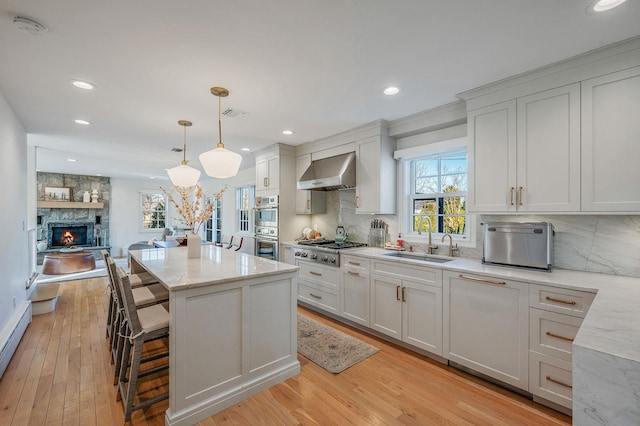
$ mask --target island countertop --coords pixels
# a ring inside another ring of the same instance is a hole
[[[137,250],[132,250],[130,253],[133,259],[132,269],[136,262],[143,265],[145,270],[153,275],[170,290],[180,290],[215,284],[222,284],[237,281],[296,271],[299,267],[229,250],[211,245],[203,245],[200,258],[191,259],[187,258],[187,251],[180,248],[160,248]]]

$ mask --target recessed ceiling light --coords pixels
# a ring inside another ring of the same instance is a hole
[[[282,133],[284,135],[293,135],[294,133],[294,131],[290,130],[283,130]]]
[[[590,4],[587,10],[594,12],[601,12],[609,10],[614,8],[620,5],[627,0],[593,0]]]
[[[155,177],[154,176],[150,176],[149,179],[155,179]]]
[[[91,83],[85,81],[79,80],[71,80],[71,84],[78,88],[87,90],[91,90],[95,88],[95,85]]]
[[[399,88],[394,86],[392,86],[385,88],[383,91],[384,94],[389,96],[397,94],[400,90]]]
[[[80,119],[77,119],[73,121],[76,123],[82,125],[88,125],[92,124],[88,121]]]
[[[16,26],[20,30],[28,33],[33,36],[38,36],[48,31],[48,28],[42,24],[30,18],[25,17],[21,16],[16,16],[13,18],[13,22]]]
[[[68,158],[67,161],[70,162],[77,162],[77,160],[72,158]]]
[[[246,152],[250,151],[250,148],[247,148],[245,147],[240,149],[243,151],[248,151]]]

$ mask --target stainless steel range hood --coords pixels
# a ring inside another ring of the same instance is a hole
[[[356,177],[355,152],[343,154],[313,161],[301,177],[297,185],[297,189],[327,191],[334,190],[355,188],[356,184]]]

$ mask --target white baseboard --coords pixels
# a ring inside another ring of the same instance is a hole
[[[0,378],[2,377],[28,325],[32,319],[31,301],[25,301],[20,304],[15,311],[14,315],[4,329],[0,333]]]

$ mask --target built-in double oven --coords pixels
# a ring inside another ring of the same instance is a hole
[[[266,197],[256,197],[255,201],[254,222],[255,244],[255,256],[274,260],[278,260],[278,196],[268,196]]]

